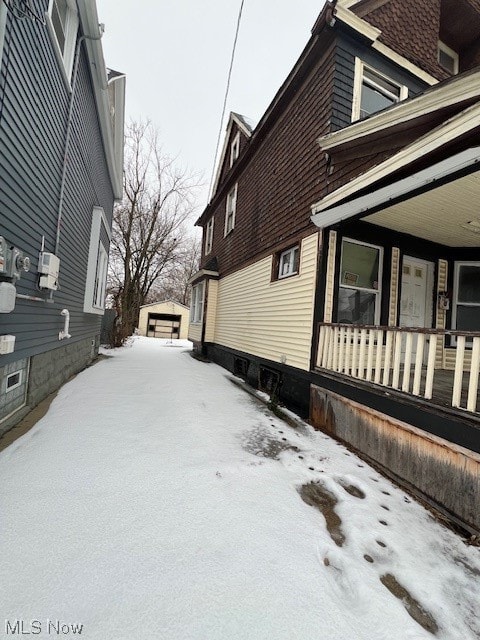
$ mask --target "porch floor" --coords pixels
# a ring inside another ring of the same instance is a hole
[[[412,392],[414,374],[412,369],[410,377],[409,392],[402,392],[402,386],[404,371],[402,367],[400,369],[400,385],[398,389],[394,389],[393,387],[376,384],[371,381],[364,380],[349,376],[345,376],[350,380],[356,380],[370,384],[375,384],[375,386],[389,392],[393,391],[396,393],[404,394],[412,399],[417,397],[428,404],[432,404],[439,407],[452,409],[452,398],[454,379],[454,371],[450,370],[436,369],[433,384],[432,398],[428,400],[424,398],[425,381],[426,377],[426,366],[422,370],[420,392],[420,396],[414,396]],[[477,407],[476,412],[466,411],[467,403],[469,377],[469,373],[464,371],[462,382],[462,390],[460,407],[454,409],[466,414],[464,415],[471,419],[480,421],[480,384],[477,393]]]

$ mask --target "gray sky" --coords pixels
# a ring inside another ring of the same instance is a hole
[[[97,0],[99,20],[105,23],[106,30],[103,40],[106,65],[127,74],[127,118],[152,120],[158,127],[165,152],[178,158],[179,163],[195,172],[202,172],[206,184],[210,181],[229,64],[240,0]],[[232,110],[258,121],[309,39],[310,32],[324,0],[245,0],[226,113]],[[201,210],[206,203],[207,191],[206,187],[199,203]]]

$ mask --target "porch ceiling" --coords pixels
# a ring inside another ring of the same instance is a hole
[[[451,247],[480,247],[480,172],[476,172],[392,206],[365,217],[364,220],[373,224]],[[468,228],[461,226],[473,221],[473,225]]]

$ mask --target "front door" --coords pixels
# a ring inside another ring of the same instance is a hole
[[[401,287],[400,310],[400,326],[407,327],[431,327],[432,317],[432,307],[431,309],[433,279],[430,275],[433,265],[427,262],[405,256],[403,261]]]

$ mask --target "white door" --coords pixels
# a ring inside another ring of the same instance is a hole
[[[432,285],[429,268],[430,263],[405,256],[403,261],[401,287],[400,308],[400,326],[407,327],[431,327],[431,311]]]

